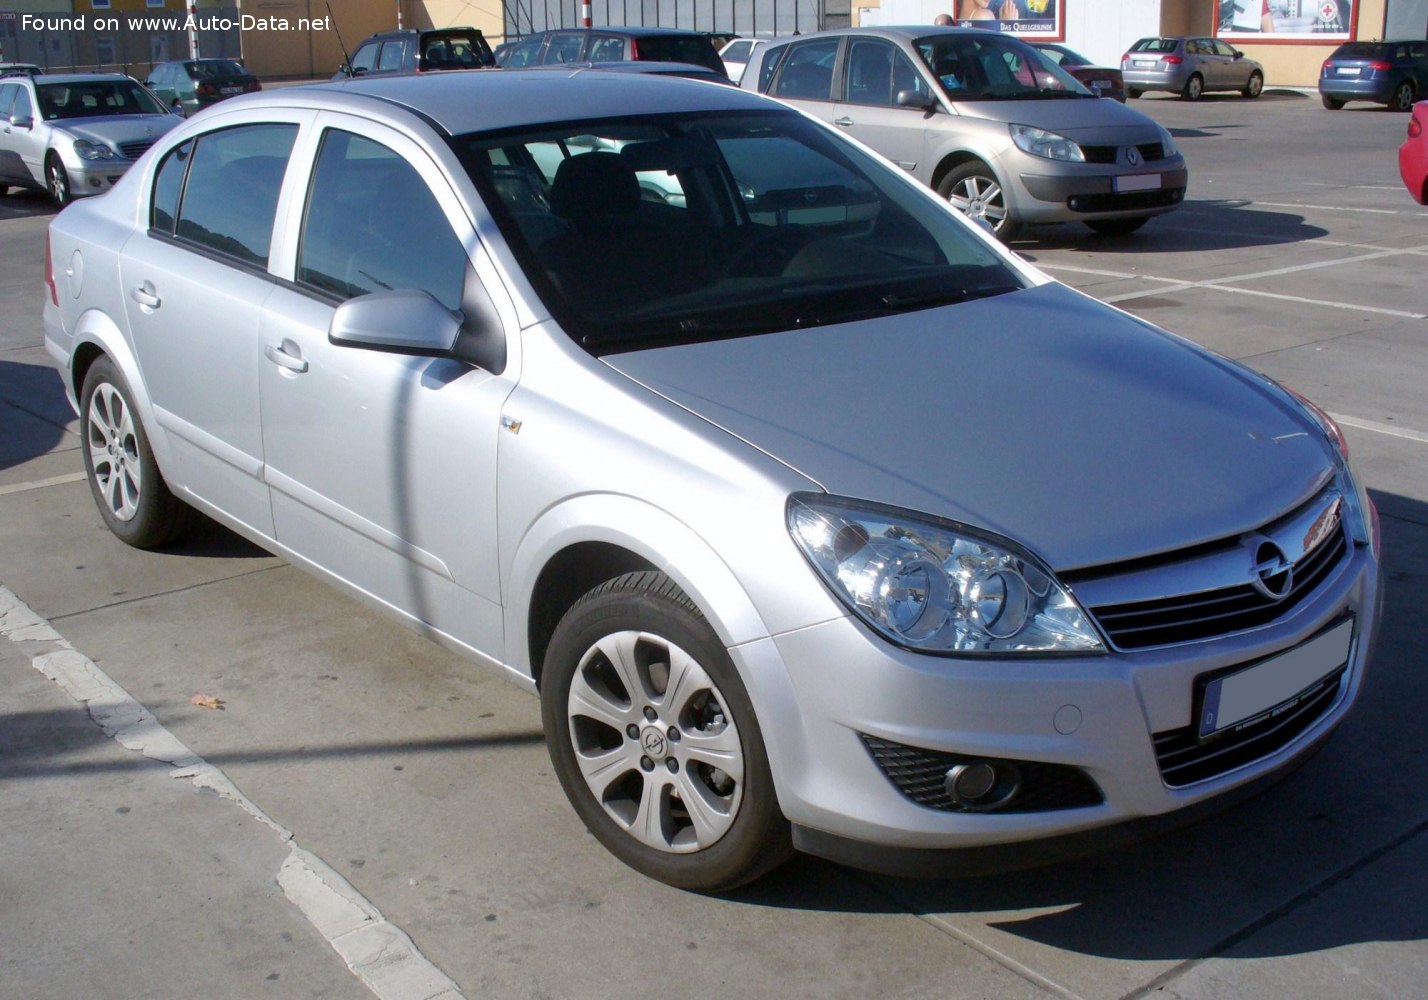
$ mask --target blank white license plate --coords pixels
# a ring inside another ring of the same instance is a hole
[[[1360,73],[1360,67],[1337,67],[1336,71],[1339,76],[1358,76]]]
[[[1093,91],[1098,92],[1102,91],[1110,86],[1110,82],[1103,80],[1095,80],[1091,82],[1091,87]]]
[[[220,88],[220,92],[225,95],[235,95],[241,93],[243,88],[234,86],[232,87],[226,87]]]
[[[1160,174],[1139,174],[1120,176],[1113,178],[1113,190],[1119,193],[1150,190],[1159,190],[1162,186],[1162,179]]]
[[[1152,67],[1157,64],[1157,60],[1135,59],[1137,60],[1133,60],[1134,65],[1138,67]]]
[[[1215,679],[1206,685],[1201,701],[1198,732],[1201,739],[1280,709],[1292,707],[1298,697],[1347,663],[1353,635],[1354,620],[1350,618],[1297,647],[1240,671]]]

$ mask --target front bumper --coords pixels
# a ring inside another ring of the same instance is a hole
[[[1330,577],[1288,615],[1266,626],[1206,641],[1092,656],[1011,659],[931,657],[893,648],[847,617],[730,650],[744,671],[786,670],[790,697],[760,723],[767,734],[781,806],[805,851],[888,871],[978,868],[984,861],[939,856],[952,849],[973,849],[1002,868],[1017,854],[1037,862],[1056,856],[1057,844],[1085,847],[1150,826],[1174,824],[1283,774],[1326,738],[1350,709],[1361,687],[1375,640],[1381,600],[1379,568],[1367,547],[1354,547]],[[1197,678],[1273,656],[1307,641],[1347,615],[1354,616],[1355,634],[1346,668],[1321,706],[1288,740],[1222,772],[1181,787],[1167,786],[1156,757],[1155,737],[1191,726]],[[1098,789],[1102,801],[1063,808],[974,812],[919,805],[875,760],[867,738],[930,751],[1039,765],[1080,773]]]
[[[1149,216],[1171,211],[1182,203],[1188,182],[1188,171],[1180,155],[1146,163],[1132,171],[1123,167],[1111,172],[1094,165],[1069,165],[1075,169],[1057,174],[1024,171],[1017,175],[1018,189],[1015,207],[1020,217],[1028,223],[1075,221],[1107,218]],[[1153,177],[1155,187],[1141,187]]]
[[[101,194],[109,190],[127,171],[132,165],[132,161],[121,159],[74,162],[76,160],[66,157],[64,163],[70,182],[71,196],[78,197]]]

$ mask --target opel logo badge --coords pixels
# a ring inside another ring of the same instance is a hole
[[[1251,581],[1256,590],[1272,601],[1279,602],[1286,598],[1293,588],[1293,565],[1289,563],[1280,547],[1270,539],[1261,539],[1254,552],[1254,561],[1251,567],[1252,577]]]
[[[1136,147],[1130,147],[1127,151],[1126,155],[1127,161],[1131,166],[1138,166],[1141,162],[1141,157]]]
[[[641,746],[647,756],[657,760],[664,757],[666,753],[666,737],[657,729],[650,727],[645,729],[641,737]]]

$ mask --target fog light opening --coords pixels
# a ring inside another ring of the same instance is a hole
[[[1015,765],[1005,761],[973,760],[958,764],[947,771],[944,780],[944,788],[953,801],[961,808],[972,811],[993,811],[1009,804],[1019,790],[1021,782],[1020,772]]]

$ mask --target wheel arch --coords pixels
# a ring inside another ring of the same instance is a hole
[[[968,163],[981,163],[996,176],[1003,190],[1008,189],[1000,173],[988,158],[966,149],[958,149],[944,155],[935,169],[930,180],[930,187],[936,192],[944,178],[953,171]]]
[[[77,413],[81,410],[84,380],[95,362],[102,357],[107,357],[119,370],[130,390],[131,402],[137,409],[156,461],[162,470],[167,471],[169,457],[166,437],[159,426],[133,353],[118,327],[109,316],[95,308],[82,313],[75,325],[74,344],[69,357],[68,370]]]
[[[768,630],[749,597],[728,566],[692,528],[660,509],[629,496],[597,494],[574,497],[548,510],[529,526],[518,544],[507,575],[505,623],[508,666],[531,676],[538,686],[545,652],[557,623],[573,603],[594,586],[627,572],[649,568],[665,573],[689,596],[727,647],[768,636]]]

